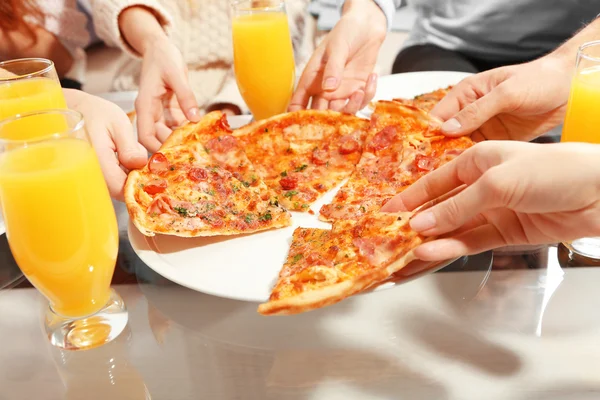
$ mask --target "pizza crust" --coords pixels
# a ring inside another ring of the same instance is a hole
[[[393,274],[403,268],[416,258],[413,252],[414,248],[423,243],[423,238],[416,236],[407,246],[410,250],[387,266],[376,269],[354,278],[350,280],[312,291],[302,293],[296,296],[278,300],[272,301],[259,305],[258,312],[263,315],[291,315],[310,311],[337,303],[353,295],[363,291],[376,284],[386,279]]]

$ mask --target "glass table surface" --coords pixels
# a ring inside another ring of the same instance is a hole
[[[574,267],[557,246],[505,249],[461,260],[438,272],[387,290],[354,297],[334,306],[301,315],[286,317],[263,317],[256,313],[257,304],[213,297],[178,286],[153,272],[136,256],[127,239],[128,216],[124,204],[115,202],[120,228],[120,250],[113,285],[125,300],[129,311],[129,325],[118,339],[100,348],[77,352],[61,351],[50,346],[43,333],[41,318],[45,300],[26,282],[14,281],[0,293],[0,400],[29,399],[286,399],[547,399],[597,399],[600,394],[600,375],[595,367],[600,360],[600,290],[600,268]],[[14,275],[15,267],[4,234],[0,238],[0,276]]]

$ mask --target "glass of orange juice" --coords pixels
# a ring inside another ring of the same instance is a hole
[[[82,117],[79,113],[67,110],[49,110],[25,114],[0,121],[0,195],[10,249],[17,263],[26,277],[49,300],[49,307],[45,315],[45,329],[52,344],[65,349],[82,349],[94,347],[114,339],[127,325],[127,313],[123,301],[110,287],[118,250],[118,231],[115,213],[95,152],[88,142]],[[61,123],[60,127],[45,124],[49,118]],[[19,136],[26,139],[14,139]]]
[[[561,142],[582,142],[600,144],[600,40],[583,44],[579,49],[576,61],[576,70],[573,78],[562,135]],[[588,258],[591,262],[600,260],[600,237],[594,238],[583,238],[567,243],[563,243],[571,252],[580,257]]]
[[[52,61],[44,59],[28,58],[0,62],[0,120],[20,114],[35,111],[51,109],[66,109],[67,105]]]
[[[241,0],[232,2],[232,27],[235,77],[241,94],[256,120],[260,120],[285,112],[290,102],[294,87],[295,77],[295,62],[287,15],[284,0]]]

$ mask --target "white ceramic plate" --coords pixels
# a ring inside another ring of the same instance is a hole
[[[389,100],[395,98],[412,98],[418,95],[457,84],[463,79],[471,75],[470,73],[447,71],[434,71],[432,72],[415,72],[391,75],[381,77],[378,81],[377,90],[373,101],[380,100]],[[358,113],[359,116],[368,117],[373,111],[367,107]]]
[[[143,236],[130,222],[128,233],[133,249],[144,262],[153,270],[171,281],[195,290],[217,296],[239,300],[261,302],[267,299],[286,258],[293,231],[297,227],[310,227],[327,229],[331,226],[318,220],[318,212],[321,206],[331,201],[339,188],[335,188],[311,207],[315,214],[293,213],[293,223],[291,227],[248,235],[231,237],[195,238],[183,238],[159,235],[151,238]],[[424,72],[384,77],[380,79],[377,99],[390,99],[396,97],[412,97],[419,94],[457,83],[469,74],[450,72]],[[385,289],[438,270],[451,262],[408,268],[412,273],[401,276],[399,280],[386,283],[374,290]],[[230,117],[230,125],[234,128],[243,125],[249,121],[249,116]]]

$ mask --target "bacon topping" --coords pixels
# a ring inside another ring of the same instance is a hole
[[[360,145],[357,140],[353,137],[349,135],[345,135],[340,138],[340,142],[339,151],[340,154],[345,155],[351,154],[358,151],[360,149]]]
[[[208,173],[206,169],[202,168],[192,168],[188,173],[188,177],[192,180],[198,182],[203,181],[208,179]]]
[[[392,126],[388,126],[383,129],[374,136],[370,143],[370,148],[377,151],[384,149],[391,145],[397,133],[396,128]]]
[[[231,135],[226,135],[211,139],[207,142],[205,146],[210,152],[221,153],[225,153],[229,151],[237,146],[237,142],[236,138]]]
[[[312,155],[312,162],[316,165],[324,165],[327,163],[328,159],[328,152],[324,150],[318,149],[314,149]]]

